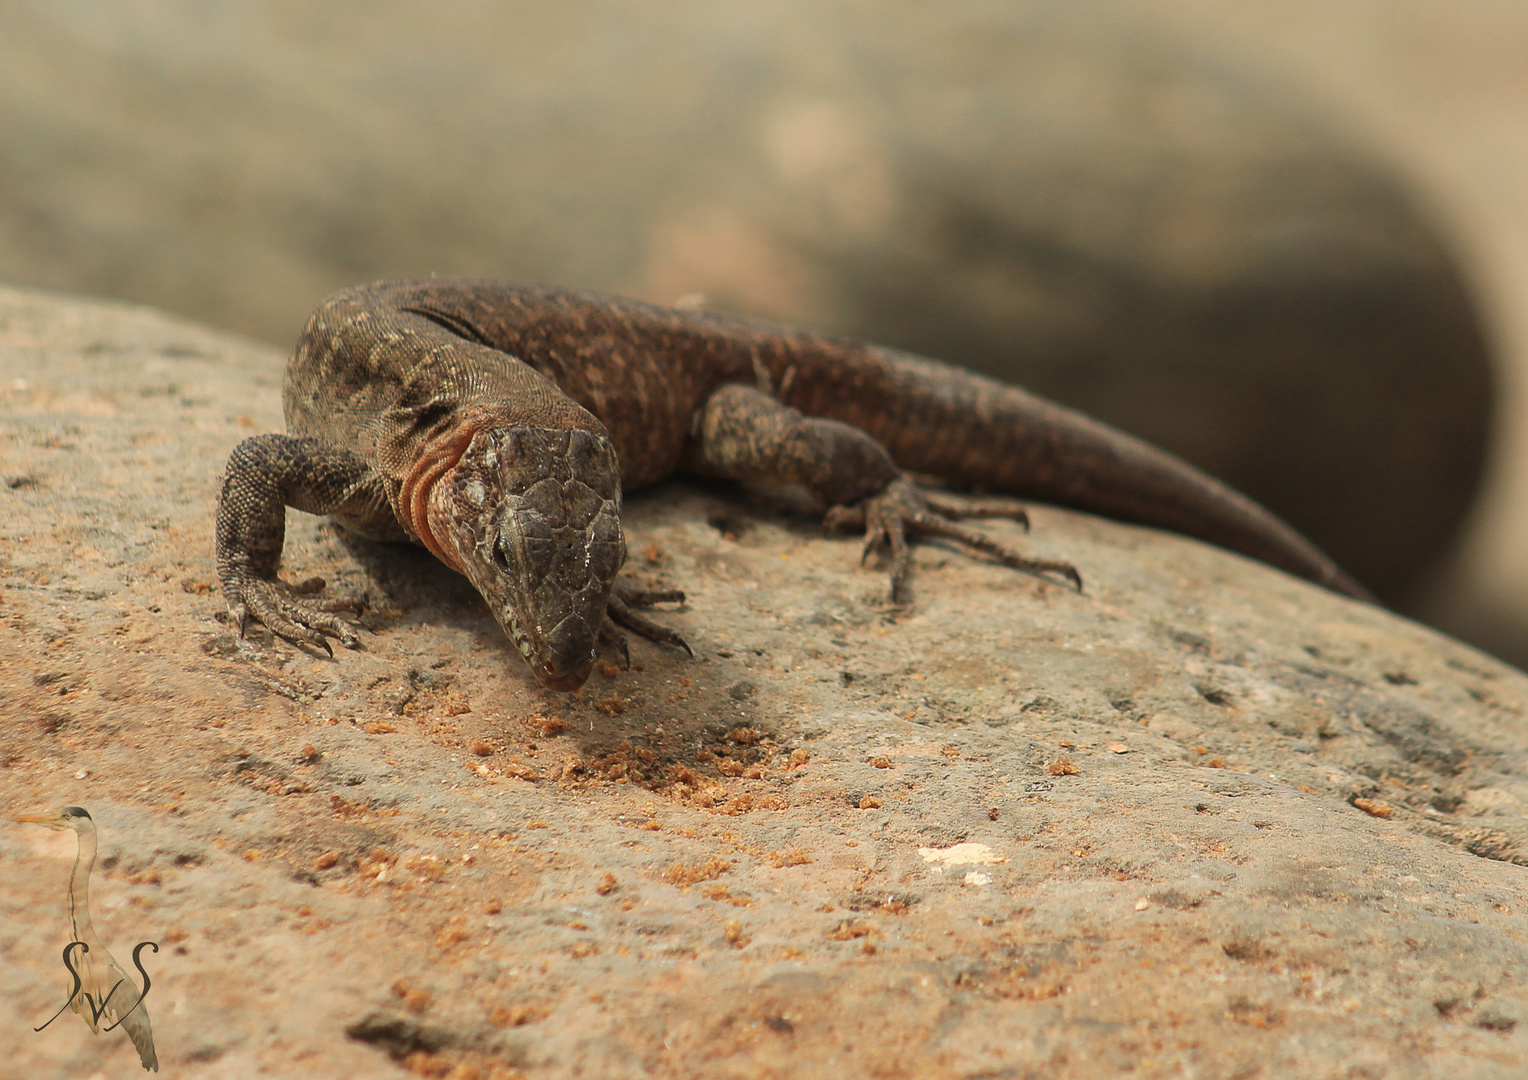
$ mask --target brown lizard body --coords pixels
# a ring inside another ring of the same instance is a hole
[[[620,494],[681,472],[800,484],[829,506],[832,521],[866,525],[868,545],[891,546],[893,599],[906,600],[908,532],[948,536],[1020,568],[1081,580],[1067,564],[1026,559],[953,519],[965,516],[1024,516],[1009,504],[952,505],[916,491],[902,470],[930,474],[959,487],[1043,500],[1207,539],[1356,598],[1369,596],[1319,551],[1268,511],[1171,455],[1067,408],[964,370],[893,350],[778,326],[545,287],[435,279],[359,286],[332,295],[312,316],[288,366],[283,396],[289,434],[248,438],[232,454],[220,499],[217,534],[219,577],[241,628],[251,614],[281,636],[327,647],[324,633],[355,643],[337,601],[314,601],[276,579],[287,506],[332,516],[362,536],[418,541],[473,582],[543,684],[573,690],[587,678],[608,615],[647,636],[683,646],[678,637],[635,614],[631,606],[663,597],[624,592],[613,583],[626,554],[619,520]]]

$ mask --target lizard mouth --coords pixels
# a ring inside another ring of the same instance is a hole
[[[478,432],[449,476],[442,477],[430,497],[432,525],[438,523],[436,536],[447,535],[460,564],[539,681],[551,690],[572,691],[583,685],[592,670],[597,642],[614,579],[626,556],[619,516],[619,470],[613,446],[601,433],[583,430],[502,427]]]
[[[562,673],[555,671],[552,665],[548,664],[534,670],[540,682],[549,689],[566,692],[572,692],[582,687],[588,678],[588,671]]]
[[[595,658],[595,645],[598,635],[598,625],[592,626],[576,615],[570,615],[549,634],[542,636],[540,641],[527,636],[520,650],[539,681],[548,688],[560,691],[574,691],[588,680]]]

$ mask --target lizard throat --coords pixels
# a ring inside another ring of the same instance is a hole
[[[445,537],[450,519],[449,484],[442,483],[457,466],[477,432],[472,425],[458,424],[428,443],[403,480],[399,490],[398,503],[405,524],[434,556],[457,572],[467,573],[453,546]]]

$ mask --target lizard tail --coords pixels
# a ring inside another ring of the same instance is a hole
[[[958,487],[988,490],[1065,505],[1125,521],[1171,530],[1228,548],[1354,598],[1376,603],[1372,594],[1299,533],[1262,506],[1176,456],[1085,415],[1015,387],[952,366],[894,350],[834,343],[833,377],[815,368],[811,379],[800,380],[806,394],[789,402],[807,413],[852,423],[881,440],[901,467],[942,477]],[[856,392],[856,387],[883,386],[881,393]]]

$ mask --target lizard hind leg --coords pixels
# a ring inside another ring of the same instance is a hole
[[[908,534],[934,536],[952,540],[1016,569],[1038,575],[1060,575],[1081,592],[1082,582],[1079,572],[1069,562],[1030,558],[978,530],[957,521],[961,517],[1001,517],[1016,520],[1028,528],[1028,518],[1020,506],[1008,500],[976,500],[966,503],[925,494],[904,477],[899,477],[878,493],[853,506],[839,506],[829,511],[825,522],[831,527],[864,527],[865,533],[864,559],[883,546],[890,550],[891,597],[894,604],[903,605],[910,601],[910,554]]]
[[[827,525],[865,528],[865,557],[883,546],[890,549],[892,602],[901,606],[910,600],[910,535],[937,536],[954,541],[1028,573],[1061,575],[1081,591],[1080,575],[1069,563],[1028,558],[956,519],[1000,516],[1027,524],[1027,516],[1016,500],[988,498],[959,501],[924,494],[902,473],[885,447],[864,431],[836,420],[806,415],[751,387],[731,383],[715,390],[695,417],[686,451],[685,467],[702,475],[799,483],[830,508]]]

